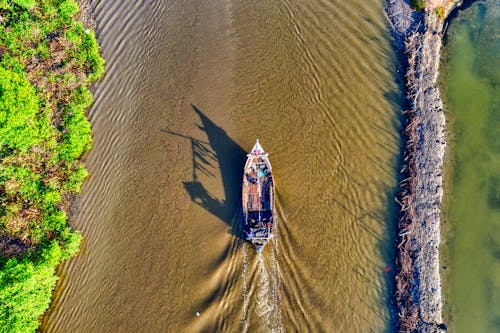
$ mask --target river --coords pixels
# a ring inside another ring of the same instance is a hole
[[[450,171],[446,217],[449,231],[447,245],[448,254],[444,263],[447,288],[448,319],[454,332],[500,332],[500,326],[500,90],[500,6],[497,0],[476,1],[453,19],[449,27],[442,66],[444,71],[442,82],[451,130]]]
[[[284,331],[379,332],[389,330],[391,320],[388,305],[391,288],[395,222],[394,192],[397,184],[399,145],[400,92],[395,79],[395,59],[381,1],[214,1],[101,1],[92,1],[97,19],[97,31],[106,65],[106,75],[95,87],[95,102],[88,114],[93,126],[94,146],[86,161],[91,176],[72,209],[71,224],[85,236],[80,255],[59,267],[60,280],[41,328],[45,332],[198,332],[203,331],[280,332]],[[240,186],[245,155],[258,138],[270,156],[277,188],[278,236],[260,256],[241,238],[239,230]]]

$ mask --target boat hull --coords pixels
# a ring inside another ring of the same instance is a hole
[[[242,186],[243,230],[247,240],[253,244],[258,252],[261,252],[266,244],[274,237],[275,218],[274,181],[272,173],[272,168],[268,158],[268,154],[264,152],[257,139],[257,142],[250,153],[247,156],[247,160],[245,165]]]

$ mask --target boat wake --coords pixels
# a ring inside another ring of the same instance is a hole
[[[257,265],[258,283],[257,287],[256,296],[256,306],[255,311],[258,316],[262,319],[264,323],[268,322],[269,317],[272,313],[274,308],[271,297],[270,292],[269,274],[268,273],[265,266],[264,260],[261,253],[258,253]]]
[[[241,277],[242,281],[242,288],[243,310],[242,315],[240,320],[242,324],[243,328],[243,332],[248,332],[248,323],[247,319],[249,303],[248,290],[248,269],[249,265],[248,258],[248,250],[249,244],[245,242],[243,245],[242,250],[243,263],[242,266],[242,273]]]
[[[279,276],[280,276],[279,263],[277,259],[276,241],[270,247],[271,252],[268,257],[260,253],[253,255],[253,248],[248,244],[244,244],[242,249],[243,263],[241,276],[243,285],[242,291],[243,305],[243,310],[241,319],[242,329],[243,332],[251,331],[284,332],[284,328],[282,324],[280,297],[280,290],[281,286]]]

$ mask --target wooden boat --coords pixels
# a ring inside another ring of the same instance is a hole
[[[271,165],[268,158],[268,154],[264,150],[257,139],[256,143],[249,154],[247,154],[247,160],[244,169],[244,173],[242,187],[242,203],[244,223],[243,230],[247,240],[253,244],[258,252],[261,252],[264,247],[274,236],[275,213],[274,184]]]

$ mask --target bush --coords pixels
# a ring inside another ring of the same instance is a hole
[[[78,158],[91,147],[91,128],[90,124],[85,116],[84,110],[83,110],[78,107],[70,108],[70,113],[64,119],[65,134],[63,136],[63,141],[59,146],[60,158],[70,161]]]
[[[417,11],[423,11],[425,9],[426,5],[425,0],[411,0],[411,2],[412,8],[416,10]]]
[[[34,88],[22,73],[18,73],[0,67],[0,153],[7,149],[14,150],[26,151],[32,146],[39,143],[38,136],[37,120],[36,117],[39,110],[38,99]]]
[[[75,170],[71,172],[69,176],[67,181],[64,184],[64,189],[69,192],[72,193],[78,193],[81,189],[81,187],[84,181],[88,176],[89,175],[87,170],[86,170],[81,164],[77,166]]]
[[[100,55],[100,47],[93,31],[87,31],[82,38],[82,43],[80,44],[78,49],[80,53],[80,59],[87,64],[86,70],[88,73],[88,81],[94,81],[102,75],[104,68],[104,62]]]
[[[438,7],[436,8],[435,9],[435,13],[439,18],[440,20],[444,20],[445,16],[444,8],[442,7]]]
[[[67,0],[62,2],[59,6],[59,12],[61,16],[64,20],[68,20],[76,14],[79,10],[79,8],[77,4],[72,0]]]
[[[12,0],[12,2],[22,7],[27,9],[31,9],[36,4],[36,0]]]
[[[82,87],[73,92],[72,98],[72,102],[66,106],[66,113],[63,119],[64,132],[63,136],[63,140],[59,146],[58,150],[62,159],[69,161],[75,160],[91,147],[91,126],[86,117],[85,111],[92,101],[92,96],[88,89]]]
[[[42,253],[41,258],[33,261],[27,258],[20,260],[13,258],[0,268],[0,332],[34,332],[38,326],[38,319],[41,313],[43,313],[50,303],[52,291],[57,280],[55,273],[55,267],[60,261],[62,254],[60,247],[54,242],[47,247]]]
[[[37,197],[39,193],[40,181],[41,176],[26,166],[18,166],[13,170],[15,170],[11,179],[17,184],[17,191],[16,195],[20,195],[22,198],[28,199],[32,199]]]
[[[66,227],[66,222],[67,217],[65,212],[63,211],[58,210],[54,210],[51,212],[49,211],[45,216],[43,220],[43,228],[44,226],[46,232],[50,233],[51,232],[60,230]]]
[[[64,236],[63,242],[64,250],[62,260],[65,260],[70,258],[76,255],[79,251],[80,243],[81,243],[82,237],[80,233],[75,231],[71,231],[67,230],[66,234]]]

